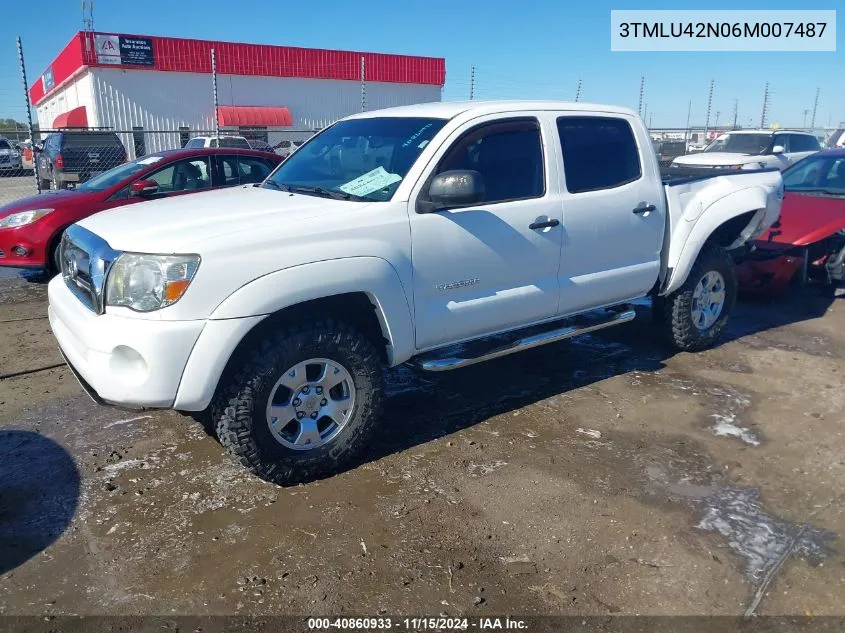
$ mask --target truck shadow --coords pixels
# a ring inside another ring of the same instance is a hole
[[[61,536],[71,523],[79,501],[80,477],[72,456],[58,443],[35,432],[20,430],[0,430],[0,575],[13,570],[44,550]]]
[[[616,376],[636,371],[651,372],[665,368],[665,361],[678,353],[663,342],[652,326],[651,306],[637,305],[638,318],[628,324],[451,372],[435,373],[422,372],[408,366],[401,366],[390,371],[386,378],[385,424],[374,440],[369,451],[351,468],[461,430],[498,415]],[[739,301],[722,344],[823,316],[832,303],[845,298],[826,297],[808,289],[774,301]],[[830,353],[830,346],[817,341],[819,345]]]

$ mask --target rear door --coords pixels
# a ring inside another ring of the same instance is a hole
[[[666,208],[662,185],[653,161],[642,160],[651,150],[651,140],[630,116],[606,114],[585,115],[573,112],[557,114],[557,138],[554,145],[561,164],[562,247],[560,277],[560,314],[569,314],[602,306],[615,304],[646,295],[658,278]]]

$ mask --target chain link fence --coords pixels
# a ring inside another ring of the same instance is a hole
[[[220,129],[219,136],[214,130],[192,130],[184,126],[173,130],[117,130],[88,128],[68,130],[38,130],[32,140],[25,131],[0,129],[0,206],[44,191],[60,189],[72,189],[93,178],[128,161],[142,158],[151,154],[182,148],[229,148],[252,149],[273,153],[285,158],[314,134],[314,130],[275,129],[271,128]]]

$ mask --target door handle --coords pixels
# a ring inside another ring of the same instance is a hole
[[[633,213],[640,215],[656,211],[656,206],[653,204],[650,204],[642,206],[633,209]]]
[[[529,225],[529,229],[533,230],[556,227],[561,223],[558,219],[549,219],[551,220],[540,222],[534,222]]]

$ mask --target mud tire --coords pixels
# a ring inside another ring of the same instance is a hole
[[[218,438],[233,458],[261,479],[284,486],[292,485],[338,473],[353,463],[367,448],[376,428],[381,407],[383,364],[378,349],[369,339],[347,324],[327,319],[318,322],[287,327],[273,333],[256,344],[221,385],[211,407],[211,414]],[[308,358],[325,358],[339,362],[347,369],[355,386],[356,396],[352,417],[334,438],[324,445],[308,450],[296,450],[285,446],[275,439],[268,425],[266,407],[276,382],[288,368]]]
[[[714,246],[704,247],[683,285],[669,296],[656,298],[654,305],[655,309],[655,323],[668,343],[678,350],[691,352],[703,350],[715,344],[723,334],[736,301],[737,291],[737,281],[734,261],[724,249]],[[721,312],[715,322],[706,329],[699,329],[694,323],[692,317],[693,295],[698,282],[710,271],[718,272],[725,281],[725,301]]]

